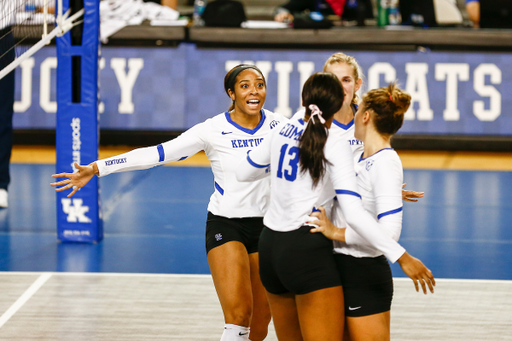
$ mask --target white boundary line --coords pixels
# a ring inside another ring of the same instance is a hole
[[[171,274],[149,273],[122,273],[100,272],[41,272],[19,271],[0,271],[0,275],[26,275],[49,274],[55,276],[108,276],[113,277],[117,276],[122,277],[159,277],[182,278],[211,278],[211,275],[207,274]],[[475,279],[466,279],[444,278],[435,278],[436,282],[461,282],[484,283],[512,283],[512,280]],[[409,277],[393,277],[393,281],[412,281]]]
[[[18,299],[0,318],[0,329],[28,300],[44,285],[44,284],[52,275],[52,273],[42,273],[38,278]]]
[[[44,274],[48,273],[58,277],[59,275],[66,276],[113,276],[126,277],[130,276],[141,277],[161,277],[184,278],[211,278],[211,275],[207,274],[170,274],[148,273],[120,273],[98,272],[50,272],[10,271],[0,271],[0,275],[29,275]]]

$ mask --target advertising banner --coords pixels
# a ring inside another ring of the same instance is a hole
[[[102,47],[100,62],[100,125],[101,129],[132,130],[185,130],[198,123],[228,109],[230,101],[223,89],[223,80],[227,70],[241,62],[252,62],[259,66],[267,78],[267,98],[264,108],[291,116],[300,106],[300,93],[302,84],[313,72],[321,71],[325,60],[337,51],[315,50],[199,49],[194,44],[184,43],[175,48],[121,47]],[[512,132],[512,53],[458,52],[433,52],[426,50],[412,52],[345,51],[357,59],[365,76],[363,91],[382,86],[396,79],[402,88],[411,93],[413,101],[400,134],[478,135],[511,136]],[[41,51],[18,68],[14,125],[19,129],[41,128],[46,129],[55,127],[56,96],[55,79],[56,58],[50,46]]]

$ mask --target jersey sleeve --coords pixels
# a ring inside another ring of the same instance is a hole
[[[392,238],[397,241],[400,236],[402,225],[402,214],[403,206],[402,197],[403,169],[398,155],[393,153],[390,158],[380,158],[376,164],[376,168],[372,170],[371,178],[376,204],[377,218],[381,224]]]
[[[401,233],[403,212],[402,192],[403,172],[402,166],[398,156],[389,158],[380,158],[374,165],[371,171],[370,179],[375,199],[376,211],[377,217],[379,224],[384,230],[393,240],[398,241]],[[372,245],[353,230],[348,233],[353,237],[351,242],[355,245]],[[349,226],[347,230],[351,229]]]
[[[329,151],[326,155],[330,163],[328,169],[330,177],[336,192],[337,199],[347,222],[353,228],[346,230],[345,238],[348,245],[353,244],[354,239],[358,239],[354,232],[356,232],[366,240],[375,248],[379,250],[393,263],[397,261],[406,250],[401,246],[386,233],[379,224],[363,207],[360,195],[357,191],[357,186],[351,150],[347,143],[342,139],[337,139],[337,141],[330,146]]]
[[[245,158],[241,159],[236,170],[236,177],[238,181],[245,182],[258,180],[270,175],[271,140],[272,140],[273,132],[276,132],[281,124],[272,130],[271,130],[261,143],[255,148],[249,151],[248,152]]]
[[[127,153],[122,154],[109,158],[96,161],[98,168],[100,177],[113,173],[126,171],[147,169],[170,162],[181,160],[193,155],[200,151],[205,149],[208,132],[208,125],[206,121],[193,127],[174,139],[155,146],[135,149]]]

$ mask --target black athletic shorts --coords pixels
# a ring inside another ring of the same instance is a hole
[[[208,211],[206,227],[206,247],[207,253],[212,249],[225,243],[232,241],[239,241],[246,247],[248,254],[258,252],[258,244],[261,232],[263,228],[263,217],[237,218],[228,218],[215,215]]]
[[[343,288],[345,305],[345,315],[351,317],[357,317],[370,315],[390,311],[393,294],[393,283],[391,270],[387,259],[383,256],[372,258],[368,257],[362,258],[358,258],[342,254],[335,254],[335,258],[341,278]]]
[[[303,226],[297,230],[286,232],[277,232],[265,227],[262,232],[259,245],[259,253],[260,275],[263,284],[267,291],[273,294],[280,294],[291,293],[300,295],[323,289],[342,285],[334,258],[332,241],[320,233],[310,233],[311,226]]]

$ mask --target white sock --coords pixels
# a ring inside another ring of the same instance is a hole
[[[221,341],[246,341],[248,340],[250,328],[248,327],[240,326],[232,324],[225,324],[224,331],[220,340]]]

